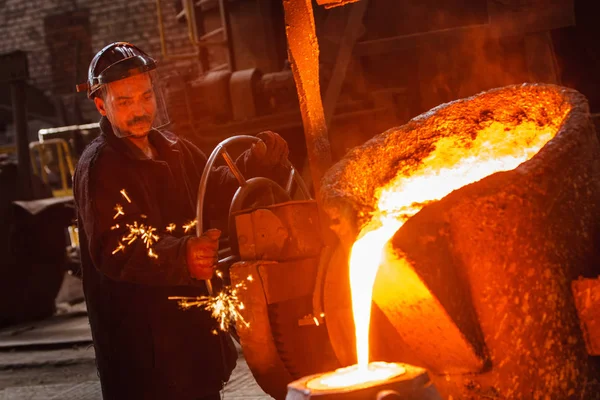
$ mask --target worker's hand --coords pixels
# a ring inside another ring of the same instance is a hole
[[[187,263],[189,272],[192,277],[199,280],[206,280],[211,278],[218,259],[218,248],[219,244],[218,240],[221,234],[220,230],[214,229],[210,229],[200,236],[188,239],[187,244]]]
[[[270,131],[263,131],[255,136],[261,140],[253,144],[250,151],[254,159],[263,166],[272,167],[281,164],[286,161],[289,154],[288,144],[281,136],[274,132]]]

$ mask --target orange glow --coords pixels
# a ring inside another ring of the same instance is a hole
[[[401,364],[380,362],[373,362],[368,367],[369,372],[365,374],[357,365],[339,369],[333,372],[322,375],[307,382],[307,388],[315,390],[328,390],[348,387],[350,381],[352,386],[359,388],[363,385],[373,384],[378,382],[382,382],[403,374],[407,371]]]
[[[355,324],[357,364],[354,368],[355,374],[347,374],[346,378],[341,377],[347,386],[353,385],[357,382],[366,382],[372,374],[374,379],[379,379],[370,371],[369,356],[369,330],[373,287],[378,270],[383,258],[389,251],[386,245],[401,226],[427,203],[441,199],[453,191],[471,183],[476,182],[496,172],[512,170],[535,155],[557,133],[558,127],[569,109],[545,127],[531,121],[521,121],[509,126],[496,122],[492,122],[477,133],[476,137],[455,136],[441,137],[434,143],[435,148],[410,170],[403,170],[385,186],[376,192],[377,208],[370,220],[362,229],[351,250],[349,265],[352,303]],[[356,375],[365,374],[361,378]]]

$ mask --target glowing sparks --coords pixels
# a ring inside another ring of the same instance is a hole
[[[151,247],[155,242],[159,240],[159,236],[155,234],[156,230],[156,229],[150,226],[147,226],[141,225],[140,230],[141,238],[145,244],[147,249],[148,248],[152,248]]]
[[[122,189],[120,192],[120,193],[125,199],[128,203],[132,203],[131,199],[130,198],[125,190],[126,189]]]
[[[512,170],[533,157],[557,132],[554,126],[539,126],[534,123],[526,121],[511,127],[495,122],[478,132],[475,139],[461,142],[454,136],[440,138],[435,144],[434,150],[411,171],[403,171],[386,186],[380,189],[377,194],[377,210],[372,217],[370,222],[364,226],[352,248],[350,258],[350,279],[352,303],[354,316],[358,364],[354,367],[358,374],[364,373],[366,377],[373,363],[369,365],[369,327],[373,287],[379,266],[386,251],[391,251],[386,247],[388,242],[403,224],[426,204],[440,199],[457,189],[480,180],[496,172]],[[363,380],[352,373],[352,378],[346,379],[342,385],[347,385]],[[339,383],[334,382],[332,388]]]
[[[116,212],[116,213],[113,217],[113,219],[117,219],[120,216],[124,216],[125,214],[123,208],[120,204],[116,204],[114,208],[114,209]]]
[[[210,312],[212,317],[218,322],[220,331],[226,332],[230,330],[233,324],[240,323],[247,327],[250,325],[243,317],[240,311],[246,308],[238,296],[240,290],[246,289],[243,282],[232,286],[226,285],[220,293],[212,296],[189,297],[173,296],[168,298],[171,300],[177,300],[179,307],[185,310],[194,307],[201,307]],[[222,274],[219,270],[216,273],[219,278],[222,278]]]
[[[152,248],[149,248],[147,253],[149,257],[156,259],[158,259],[158,255],[155,253],[154,253]]]
[[[193,220],[182,226],[184,230],[185,233],[188,233],[188,231],[196,226],[197,222],[196,220]]]
[[[133,225],[127,224],[126,223],[126,227],[130,230],[129,231],[125,236],[123,236],[121,240],[127,243],[127,245],[130,245],[138,239],[138,231],[139,233],[138,224],[136,220]]]
[[[119,243],[117,247],[112,253],[113,255],[120,251],[124,251],[125,250],[125,246],[121,243]]]
[[[132,244],[139,239],[143,242],[147,250],[148,257],[158,260],[158,256],[152,247],[160,238],[157,233],[157,229],[147,224],[141,223],[135,220],[132,224],[124,224],[127,229],[125,235],[122,236],[117,248],[112,253],[113,255],[121,251],[125,251],[126,247]],[[125,215],[124,207],[120,204],[116,204],[114,208],[116,213],[113,217],[114,220]],[[186,234],[196,226],[196,220],[193,220],[181,226]],[[170,223],[164,228],[167,233],[173,233],[178,226],[174,223]],[[124,189],[119,192],[128,203],[132,204],[132,200]],[[117,223],[109,228],[113,230],[121,229],[121,224]],[[148,218],[146,214],[140,214],[140,219],[145,220]]]
[[[174,232],[176,228],[176,224],[172,223],[170,223],[165,229],[166,231],[170,233]]]
[[[130,245],[139,239],[144,243],[146,248],[148,251],[148,256],[152,258],[158,258],[158,255],[153,251],[152,247],[155,242],[159,240],[159,236],[155,233],[156,229],[151,226],[143,224],[139,224],[135,220],[133,224],[126,224],[128,231],[121,239],[122,242],[126,242],[127,245]]]
[[[125,251],[126,247],[132,244],[139,239],[143,242],[147,250],[147,256],[156,260],[158,257],[152,246],[161,238],[156,234],[157,229],[149,225],[141,224],[135,221],[131,224],[125,224],[127,231],[121,238],[116,249],[112,253],[113,255],[121,251]],[[113,218],[113,220],[125,215],[124,207],[117,203],[114,208],[116,212]],[[124,189],[123,188],[120,193],[129,203],[133,202]],[[113,230],[121,229],[121,225],[118,223],[109,228]],[[140,218],[147,219],[146,215],[142,214]]]

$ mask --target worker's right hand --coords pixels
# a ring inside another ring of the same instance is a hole
[[[214,229],[210,229],[202,235],[198,237],[191,237],[187,242],[186,256],[189,273],[193,278],[201,280],[211,279],[218,260],[218,248],[219,244],[218,240],[221,234],[220,230]]]
[[[253,144],[250,150],[251,155],[256,161],[260,165],[267,167],[273,167],[279,164],[284,164],[288,157],[289,153],[289,148],[287,142],[277,133],[270,131],[265,131],[257,134],[256,137],[260,140]]]

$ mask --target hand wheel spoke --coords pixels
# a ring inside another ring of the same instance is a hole
[[[291,198],[292,194],[292,189],[295,178],[296,172],[295,168],[291,167],[287,182],[286,181],[286,185],[285,189],[286,191],[290,196]]]
[[[232,255],[228,255],[228,256],[218,260],[217,265],[227,264],[237,260],[239,258],[235,255],[231,254]]]
[[[222,153],[222,155],[225,161],[233,174],[238,181],[238,182],[240,186],[244,186],[246,184],[246,180],[241,172],[237,167],[234,161],[225,148],[223,148]]]

